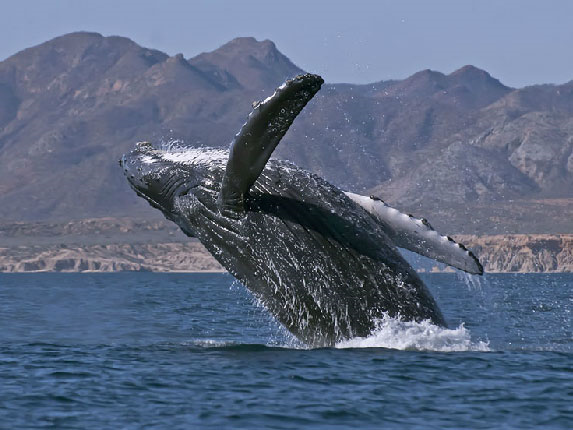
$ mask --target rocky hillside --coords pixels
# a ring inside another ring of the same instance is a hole
[[[367,85],[328,84],[306,108],[275,153],[320,174],[345,189],[378,195],[401,209],[426,217],[444,233],[565,233],[573,231],[573,81],[562,85],[541,85],[519,89],[508,88],[484,71],[468,65],[448,75],[426,70],[400,81],[379,82]],[[160,215],[132,193],[117,166],[117,159],[139,140],[163,141],[180,137],[187,145],[227,147],[249,112],[253,101],[267,97],[281,81],[302,72],[270,42],[240,37],[214,51],[187,60],[183,55],[170,56],[121,37],[106,37],[93,33],[72,33],[28,49],[0,62],[0,221],[38,221],[127,216],[160,220]]]
[[[456,236],[456,239],[465,244],[473,250],[485,264],[485,270],[490,273],[501,272],[525,272],[529,273],[548,272],[573,272],[573,234],[565,235],[503,235],[477,236]]]
[[[33,272],[108,272],[131,271],[178,272],[223,272],[224,270],[197,240],[184,243],[179,242],[155,243],[123,244],[80,245],[72,246],[37,246],[4,248],[0,247],[0,272],[14,273]]]
[[[106,218],[57,223],[13,223],[0,226],[0,272],[71,272],[94,271],[108,272],[123,271],[149,271],[170,272],[223,271],[223,269],[197,240],[188,238],[176,230],[171,222]],[[486,272],[573,272],[573,234],[563,235],[458,235],[454,238],[472,249],[484,265]],[[444,270],[439,264],[427,259],[419,265],[415,257],[412,264],[421,271]]]
[[[151,220],[128,218],[103,218],[64,222],[36,222],[32,223],[14,222],[0,225],[0,272],[79,272],[90,271],[105,272],[128,271],[156,271],[160,272],[183,271],[223,271],[222,267],[216,262],[199,242],[184,235],[174,223],[163,220]]]

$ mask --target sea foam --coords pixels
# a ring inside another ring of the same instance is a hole
[[[353,338],[336,344],[336,348],[385,348],[401,350],[434,351],[450,352],[457,351],[489,351],[489,343],[482,341],[472,341],[469,330],[465,328],[463,323],[456,328],[450,329],[434,325],[429,321],[416,322],[410,321],[404,321],[399,318],[393,318],[386,316],[377,321],[377,327],[370,336]]]

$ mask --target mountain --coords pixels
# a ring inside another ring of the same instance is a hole
[[[0,86],[2,97],[0,104],[0,218],[9,219],[78,218],[111,214],[131,214],[135,211],[149,212],[147,207],[131,195],[117,166],[117,159],[139,140],[158,140],[174,131],[173,137],[183,136],[187,142],[227,145],[241,123],[240,113],[248,111],[252,100],[258,96],[245,89],[228,90],[224,83],[189,63],[181,54],[171,57],[157,51],[146,49],[125,38],[107,37],[92,33],[75,33],[60,37],[17,54],[0,63]]]
[[[189,59],[189,63],[196,67],[203,72],[227,83],[227,87],[240,87],[254,90],[269,89],[273,90],[277,83],[304,72],[292,63],[288,58],[278,51],[274,43],[268,40],[260,42],[251,37],[239,37],[222,46],[215,51],[201,54],[193,58]]]
[[[425,69],[403,80],[383,81],[367,85],[327,84],[309,104],[276,150],[275,156],[290,160],[321,175],[344,189],[377,195],[400,209],[426,216],[438,228],[454,233],[560,233],[573,231],[573,81],[562,85],[539,85],[513,90],[484,71],[469,65],[449,74]],[[18,53],[0,63],[0,221],[42,221],[127,216],[152,219],[161,217],[129,189],[116,160],[142,139],[159,143],[178,138],[188,145],[227,147],[250,111],[252,102],[263,99],[287,78],[303,72],[270,42],[240,37],[215,50],[189,59],[142,47],[127,38],[80,32],[65,35]]]

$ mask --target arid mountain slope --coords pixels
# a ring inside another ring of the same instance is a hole
[[[328,84],[306,108],[276,151],[276,157],[287,158],[346,189],[378,195],[401,209],[425,216],[439,229],[453,233],[537,232],[562,233],[573,232],[573,82],[516,89],[508,88],[484,71],[468,65],[448,75],[426,69],[400,81],[379,82],[367,85]],[[252,102],[269,96],[276,85],[302,71],[269,42],[240,37],[214,51],[189,59],[145,48],[123,37],[106,37],[93,33],[72,33],[28,49],[0,62],[0,220],[64,220],[111,216],[160,217],[129,189],[116,160],[140,139],[160,143],[178,137],[188,145],[227,147],[249,113]]]

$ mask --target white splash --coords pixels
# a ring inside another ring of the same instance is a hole
[[[469,291],[473,291],[484,292],[484,285],[487,285],[487,281],[482,277],[464,272],[458,271],[456,274],[457,279],[464,283]]]
[[[463,323],[455,329],[449,329],[437,326],[428,321],[418,322],[407,322],[400,319],[386,316],[379,320],[376,329],[370,336],[363,338],[354,338],[337,344],[335,348],[385,348],[401,350],[432,351],[450,352],[459,351],[490,351],[488,342],[478,341],[474,343],[471,339],[470,332],[464,327]]]
[[[176,151],[166,151],[158,154],[161,159],[177,163],[188,164],[200,164],[223,163],[227,161],[229,155],[227,151],[215,149],[197,148],[185,148],[187,149]]]
[[[160,149],[164,151],[170,151],[185,150],[187,147],[182,139],[170,138],[166,141],[164,137],[162,137],[159,143],[160,143]]]
[[[208,348],[222,348],[239,344],[233,341],[218,340],[212,339],[202,339],[200,340],[195,340],[187,342],[183,342],[182,345],[188,346],[192,346]]]
[[[147,155],[140,157],[141,162],[145,164],[153,164],[155,161],[156,160],[152,157],[148,155]]]

